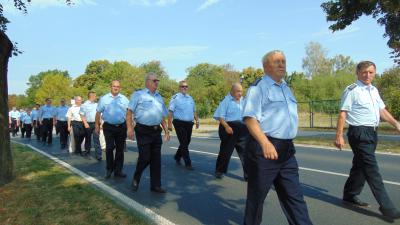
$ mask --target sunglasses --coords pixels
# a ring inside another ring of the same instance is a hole
[[[186,86],[180,86],[180,88],[188,88],[187,84]]]
[[[160,81],[159,79],[147,79],[153,81],[153,83],[156,83]]]

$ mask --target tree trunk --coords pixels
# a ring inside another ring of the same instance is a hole
[[[13,179],[13,166],[14,168],[10,144],[9,123],[8,118],[8,95],[7,72],[8,60],[11,55],[13,45],[5,34],[0,30],[0,186],[7,183]]]

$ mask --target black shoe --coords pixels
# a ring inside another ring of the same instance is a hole
[[[111,177],[112,173],[112,171],[111,170],[107,170],[105,177],[105,179],[109,179]]]
[[[131,190],[135,192],[138,190],[139,182],[134,179],[133,178],[131,185]]]
[[[186,169],[192,171],[194,170],[194,167],[190,165],[189,166],[185,166]]]
[[[215,177],[218,179],[222,179],[223,177],[223,173],[221,172],[215,172]]]
[[[174,157],[174,159],[176,163],[176,165],[181,165],[181,160]]]
[[[369,204],[358,199],[359,198],[353,197],[355,198],[347,199],[343,199],[343,203],[346,204],[348,204],[356,206],[365,207],[369,207]]]
[[[381,207],[379,209],[383,216],[388,218],[392,220],[396,219],[400,219],[400,212],[396,209],[385,209]]]
[[[102,157],[96,157],[97,161],[102,161]]]
[[[166,191],[160,187],[152,187],[151,190],[152,192],[161,193],[166,193]]]
[[[114,173],[114,177],[123,178],[125,178],[127,175],[121,172],[117,172],[119,173]]]
[[[248,180],[248,175],[246,174],[244,174],[244,178],[243,176],[245,182],[249,181]]]

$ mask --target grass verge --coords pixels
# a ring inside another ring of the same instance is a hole
[[[150,224],[140,215],[125,209],[111,200],[100,191],[91,186],[84,180],[58,165],[52,161],[22,145],[12,144],[13,155],[15,162],[15,171],[16,177],[12,182],[0,187],[0,224],[8,225],[15,224],[33,225],[39,224],[43,225],[52,224],[96,225],[137,224],[141,225]]]
[[[334,147],[333,143],[334,141],[335,140],[330,137],[322,136],[310,136],[306,137],[298,137],[294,140],[295,144],[320,145],[318,146],[329,146]],[[400,142],[396,141],[378,140],[377,151],[381,152],[394,153],[400,153]],[[350,148],[347,141],[346,142],[346,148]]]

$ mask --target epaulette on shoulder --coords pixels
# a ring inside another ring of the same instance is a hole
[[[172,99],[175,99],[176,98],[178,94],[176,94],[172,96]]]
[[[358,84],[354,83],[350,85],[346,88],[346,89],[350,91],[354,89],[354,88],[358,86],[356,85]]]
[[[251,85],[252,86],[257,86],[258,84],[262,79],[263,78],[259,78],[255,80]]]

